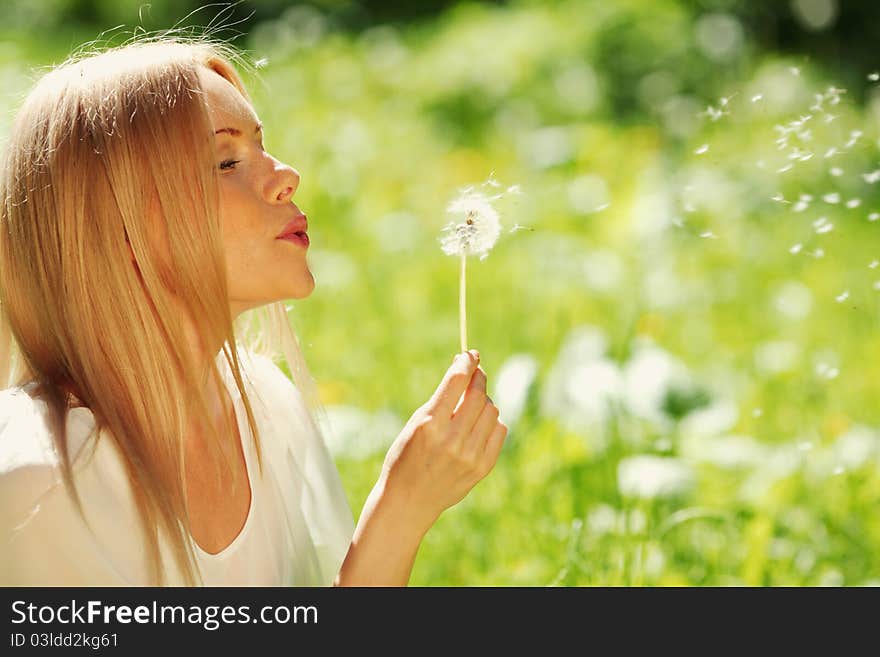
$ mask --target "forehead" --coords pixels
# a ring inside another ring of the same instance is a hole
[[[225,127],[233,127],[247,129],[260,121],[250,104],[230,82],[214,71],[205,67],[200,67],[199,76],[206,103],[214,129],[219,129]]]

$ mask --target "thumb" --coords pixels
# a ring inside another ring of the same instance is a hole
[[[471,350],[457,355],[450,366],[432,398],[431,405],[437,414],[451,416],[455,405],[469,384],[479,364],[479,351]]]

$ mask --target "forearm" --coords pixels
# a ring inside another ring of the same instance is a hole
[[[422,537],[431,525],[423,519],[415,517],[406,500],[391,494],[384,485],[384,479],[380,479],[369,495],[356,527],[351,545],[335,581],[335,586],[407,586]]]

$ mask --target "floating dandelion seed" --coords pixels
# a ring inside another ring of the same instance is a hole
[[[873,287],[876,290],[880,290],[880,280],[874,282]]]
[[[836,466],[838,467],[835,467],[833,471],[832,470],[833,475],[840,475],[844,473],[845,471],[844,467],[840,466]]]
[[[803,246],[801,243],[797,243],[792,246],[788,251],[792,254],[797,254],[802,251]]]
[[[833,228],[833,224],[829,222],[826,217],[821,217],[812,223],[817,234],[824,234],[830,232]]]
[[[443,252],[449,255],[460,257],[460,335],[462,352],[467,351],[466,288],[466,260],[468,255],[479,255],[481,260],[485,259],[501,234],[501,226],[499,214],[492,205],[493,200],[500,198],[503,194],[488,197],[471,186],[462,191],[458,198],[451,202],[446,211],[456,219],[444,227],[442,237],[440,241]],[[495,186],[491,177],[484,185]]]
[[[701,238],[712,239],[718,239],[718,235],[717,237],[712,231],[707,231],[702,233],[698,236]]]
[[[839,303],[841,303],[845,301],[849,298],[849,291],[844,291],[844,292],[835,297],[836,301]]]
[[[761,101],[763,98],[763,94],[758,93],[760,94],[756,94],[751,97],[751,102],[754,103]]]
[[[867,184],[873,184],[880,181],[880,169],[875,170],[861,175]]]
[[[760,408],[754,408],[752,412],[752,416],[756,418],[758,418],[762,416],[764,411]]]
[[[849,199],[846,203],[846,207],[852,209],[859,207],[861,204],[861,199],[857,198]]]
[[[836,147],[830,147],[826,152],[824,156],[825,159],[832,157],[838,153],[838,151]]]
[[[801,199],[794,204],[792,208],[792,212],[802,212],[809,208],[809,202],[805,200]]]
[[[871,72],[866,78],[870,81],[880,81],[880,72]]]
[[[873,222],[877,221],[880,217],[880,213],[874,212],[873,212],[868,215],[868,221]]]
[[[842,176],[844,174],[844,170],[842,168],[838,167],[833,167],[829,170],[829,174],[833,176],[838,177]]]
[[[831,193],[823,194],[822,200],[829,204],[836,204],[840,202],[840,194],[835,192]]]
[[[837,115],[831,114],[830,113],[825,115],[824,120],[825,123],[830,123],[839,117]]]
[[[799,76],[801,71],[799,67],[789,67],[789,70],[793,76]]]
[[[517,230],[523,230],[532,231],[536,230],[534,228],[521,225],[517,223],[507,232],[512,233],[519,231]]]
[[[709,149],[709,145],[707,144],[703,144],[694,151],[695,154],[700,155],[706,153]]]
[[[823,258],[825,254],[824,249],[821,248],[817,248],[816,250],[809,254],[816,259]]]
[[[788,164],[784,166],[778,169],[777,168],[777,173],[784,173],[792,169],[793,168],[793,164]]]
[[[790,201],[787,201],[782,193],[777,193],[773,196],[769,198],[771,198],[771,200],[782,203],[790,203]]]
[[[269,61],[267,57],[263,57],[258,59],[254,62],[254,67],[259,69],[260,68],[265,68],[268,64]]]
[[[880,267],[880,261],[876,260],[874,260],[867,266],[871,269],[876,269],[879,265]]]

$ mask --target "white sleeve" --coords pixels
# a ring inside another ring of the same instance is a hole
[[[59,461],[45,421],[44,402],[36,401],[18,388],[0,391],[0,586],[76,586],[113,585],[119,583],[118,576],[96,548],[95,540],[69,496],[62,480]]]
[[[284,480],[279,482],[284,495],[297,565],[296,585],[332,585],[348,551],[354,531],[353,516],[337,468],[319,432],[312,421],[301,393],[289,378],[268,358],[248,353],[253,382],[270,416],[268,425],[274,435],[265,437],[263,448],[277,467],[273,469]]]

